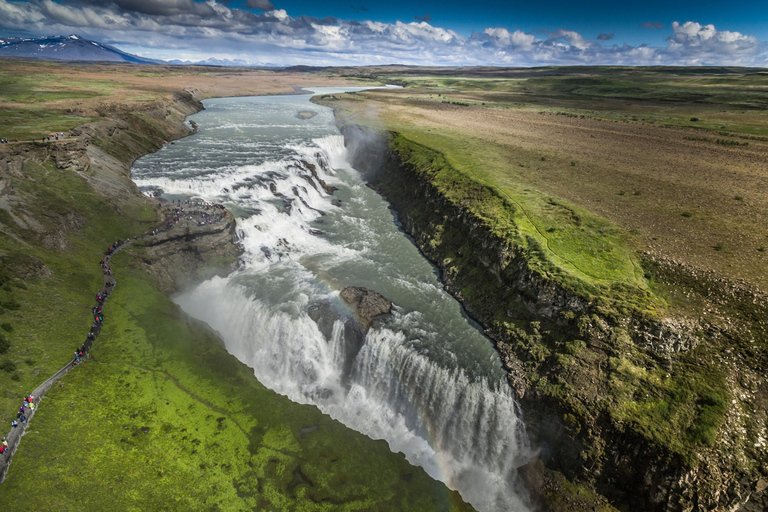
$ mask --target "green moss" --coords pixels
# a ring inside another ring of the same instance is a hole
[[[392,454],[384,441],[373,441],[338,424],[312,406],[297,405],[258,384],[250,369],[227,354],[212,332],[200,323],[186,318],[176,305],[154,289],[149,280],[133,267],[131,256],[124,251],[112,259],[119,285],[105,308],[108,319],[88,362],[74,370],[45,396],[35,417],[35,434],[26,436],[0,494],[7,507],[23,506],[36,510],[112,510],[116,502],[127,510],[191,510],[216,506],[221,510],[470,510],[455,494],[406,462],[402,454]],[[302,428],[312,426],[311,432],[302,434]],[[94,472],[99,474],[98,482],[91,479]]]

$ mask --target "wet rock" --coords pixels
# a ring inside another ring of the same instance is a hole
[[[335,304],[329,301],[325,301],[311,305],[308,309],[308,315],[317,325],[319,330],[327,341],[332,341],[335,321],[341,321],[344,325],[341,335],[342,352],[343,358],[342,378],[345,383],[350,375],[353,362],[363,345],[368,328],[339,304]]]
[[[341,298],[354,307],[356,312],[366,323],[369,326],[373,318],[379,315],[391,313],[392,302],[387,299],[377,292],[360,287],[346,287],[340,291]]]
[[[328,185],[322,178],[320,178],[316,170],[316,166],[303,160],[302,159],[301,163],[311,174],[314,179],[318,182],[325,192],[330,195],[334,193],[339,188]],[[321,165],[325,171],[329,170],[323,165],[323,162],[322,158],[320,159]]]

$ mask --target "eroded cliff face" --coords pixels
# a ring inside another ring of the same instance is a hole
[[[729,315],[718,321],[703,322],[693,315],[653,315],[617,308],[599,296],[580,293],[538,266],[531,251],[493,233],[486,223],[446,197],[429,179],[424,171],[407,162],[391,145],[387,136],[355,126],[341,127],[353,162],[372,186],[389,200],[406,230],[426,257],[439,266],[446,289],[462,302],[468,314],[480,322],[495,343],[522,408],[533,440],[539,445],[545,466],[579,482],[588,482],[615,503],[636,510],[763,510],[768,470],[764,447],[766,412],[765,356],[744,353],[750,339],[741,339],[759,314]],[[655,392],[685,393],[686,383],[697,376],[686,369],[699,363],[718,374],[714,385],[697,388],[697,394],[679,400],[693,408],[688,425],[653,425],[664,413],[650,410],[647,423],[641,407],[664,407],[666,396],[656,399],[646,396]],[[661,280],[674,281],[673,267],[664,262],[647,263]],[[541,494],[553,493],[550,477],[528,477]],[[678,428],[687,429],[678,444],[663,441],[664,433]],[[731,308],[743,310],[746,303],[759,301],[759,296],[748,292]],[[542,496],[543,501],[556,509],[558,501]],[[654,389],[651,376],[661,382]]]
[[[203,224],[190,220],[183,220],[172,227],[141,240],[134,249],[146,271],[156,278],[159,289],[167,294],[175,293],[188,285],[208,279],[216,275],[225,276],[236,269],[242,251],[239,245],[235,218],[227,211],[225,218],[216,222]]]
[[[135,159],[159,149],[168,141],[187,136],[195,131],[185,124],[186,117],[203,109],[197,90],[189,88],[130,112],[123,106],[105,107],[101,120],[76,128],[59,140],[48,142],[27,142],[3,144],[0,148],[0,230],[13,238],[19,229],[52,250],[67,251],[71,242],[69,234],[89,228],[86,219],[64,208],[46,207],[46,201],[37,196],[45,190],[35,184],[43,178],[48,186],[55,186],[54,181],[80,188],[79,178],[87,184],[87,188],[119,213],[142,219],[146,229],[163,228],[161,208],[157,201],[144,196],[130,178],[130,169]],[[236,268],[241,251],[236,242],[235,218],[228,214],[225,220],[210,224],[183,223],[148,240],[135,244],[143,266],[157,278],[159,287],[166,293],[176,291],[192,281],[198,281],[216,274],[227,273]],[[51,276],[50,270],[27,258],[30,262],[31,272],[41,277]],[[3,222],[15,224],[5,230]]]

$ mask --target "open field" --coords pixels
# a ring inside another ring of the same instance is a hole
[[[59,132],[67,132],[72,128],[119,111],[137,109],[185,88],[197,89],[203,98],[292,93],[302,85],[326,86],[331,85],[351,85],[350,81],[345,79],[299,73],[202,67],[148,66],[109,64],[94,64],[35,62],[0,59],[0,137],[18,140],[43,137]]]
[[[768,114],[764,108],[768,97],[768,74],[697,76],[626,71],[636,77],[590,76],[589,70],[580,70],[579,76],[511,78],[484,78],[404,75],[389,79],[408,85],[405,89],[374,90],[325,101],[347,118],[390,129],[442,153],[480,181],[498,188],[525,210],[554,257],[570,261],[586,279],[632,280],[632,252],[645,250],[665,258],[678,261],[734,279],[743,279],[764,290],[768,287],[768,141]],[[623,229],[624,233],[595,247],[593,232],[610,228],[595,224],[595,229],[582,228],[578,240],[560,236],[574,216],[566,210],[582,209]],[[599,252],[610,256],[594,261]]]

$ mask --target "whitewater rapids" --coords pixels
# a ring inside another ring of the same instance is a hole
[[[208,323],[221,334],[229,352],[254,369],[261,383],[297,402],[314,405],[337,420],[373,438],[380,439],[453,489],[480,511],[528,511],[528,505],[515,471],[532,457],[523,425],[493,345],[466,316],[457,302],[444,291],[434,270],[402,232],[386,203],[363,183],[346,160],[345,144],[334,123],[332,110],[309,103],[309,95],[206,100],[206,110],[192,117],[200,129],[197,134],[135,162],[133,179],[145,193],[176,199],[195,199],[223,203],[238,218],[238,232],[244,251],[242,268],[225,278],[213,278],[174,299],[187,313]],[[377,291],[395,303],[393,313],[374,322],[359,350],[351,353],[343,324],[349,315],[338,295],[344,286],[362,286]],[[337,313],[331,332],[324,334],[308,312],[321,303]],[[318,112],[312,118],[297,115],[302,111]],[[339,89],[316,91],[339,94]]]

